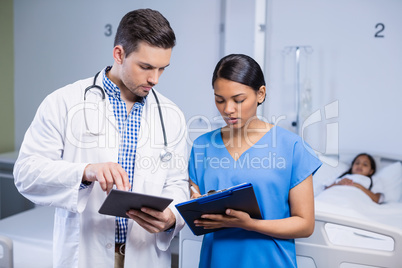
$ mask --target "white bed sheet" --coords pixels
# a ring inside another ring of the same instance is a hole
[[[378,204],[372,201],[364,192],[357,188],[352,186],[335,186],[330,188],[329,188],[318,195],[315,199],[315,209],[320,211],[329,212],[341,215],[363,219],[397,227],[402,229],[402,203],[397,203],[399,202]]]
[[[0,234],[10,238],[13,240],[14,268],[43,268],[52,267],[52,244],[54,215],[54,207],[36,207],[26,211],[0,220]]]
[[[355,218],[370,222],[374,222],[398,228],[402,230],[402,203],[390,203],[378,204],[374,202],[362,191],[356,187],[348,186],[334,186],[320,193],[315,199],[315,208],[317,213],[322,212],[340,215],[350,218]],[[392,251],[394,247],[394,239],[387,237],[378,235],[372,232],[368,233],[363,230],[359,230],[338,225],[326,225],[326,231],[331,242],[337,245],[348,246],[381,250]]]

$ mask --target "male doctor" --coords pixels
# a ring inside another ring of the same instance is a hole
[[[57,90],[45,98],[25,136],[14,170],[15,185],[23,195],[37,204],[55,207],[53,259],[54,267],[98,267],[171,267],[169,246],[173,237],[180,231],[185,223],[173,205],[189,199],[187,167],[186,126],[183,114],[170,100],[160,94],[152,91],[163,71],[169,66],[172,49],[175,44],[175,35],[168,22],[159,12],[147,8],[127,13],[122,19],[117,30],[113,51],[114,64],[103,69],[96,77],[81,80]],[[98,210],[112,188],[172,198],[173,202],[162,212],[148,208],[128,211],[129,219],[98,214]],[[162,130],[163,117],[167,147]],[[159,99],[162,118],[156,105]],[[165,149],[172,155],[167,159]]]

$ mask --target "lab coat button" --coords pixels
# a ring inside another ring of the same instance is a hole
[[[112,248],[113,245],[110,243],[109,242],[106,246],[107,250],[108,249]]]

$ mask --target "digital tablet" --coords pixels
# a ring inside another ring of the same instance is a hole
[[[98,212],[102,214],[108,215],[128,218],[126,212],[131,209],[139,210],[143,207],[148,207],[157,210],[162,211],[174,200],[169,198],[138,193],[127,191],[112,189],[108,195],[100,208]]]

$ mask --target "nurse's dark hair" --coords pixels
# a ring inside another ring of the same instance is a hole
[[[121,20],[118,26],[114,42],[114,46],[120,45],[123,47],[126,58],[132,52],[136,51],[140,42],[144,42],[152,46],[167,49],[175,47],[176,39],[175,34],[168,21],[160,12],[150,9],[137,9],[126,14]]]
[[[263,73],[261,68],[259,64],[252,58],[246,55],[242,54],[231,54],[222,58],[217,64],[213,73],[212,82],[212,87],[214,87],[214,84],[217,79],[220,78],[226,79],[235,82],[251,87],[254,91],[258,92],[261,86],[266,86],[265,81]],[[258,104],[259,106],[262,102]]]

